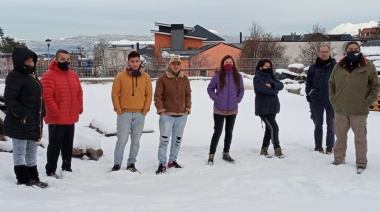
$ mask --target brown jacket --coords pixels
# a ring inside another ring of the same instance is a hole
[[[155,105],[157,109],[157,113],[165,112],[170,115],[183,115],[186,111],[191,112],[191,92],[190,83],[188,77],[184,75],[182,71],[180,71],[177,77],[173,75],[171,71],[166,71],[165,74],[161,75],[158,79],[156,83],[154,98]]]
[[[143,69],[140,69],[141,75],[132,77],[124,68],[122,71],[117,74],[114,80],[112,88],[112,100],[115,112],[120,115],[124,112],[140,112],[144,115],[146,115],[150,109],[150,107],[152,100],[152,87],[151,80],[148,74],[143,71]]]

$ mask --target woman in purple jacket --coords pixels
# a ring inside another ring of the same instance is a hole
[[[235,65],[233,58],[229,55],[227,55],[222,59],[219,71],[217,71],[209,84],[207,90],[210,97],[214,102],[214,132],[211,141],[208,163],[209,165],[213,165],[215,152],[221,135],[223,130],[224,120],[226,120],[225,134],[223,154],[223,160],[232,163],[236,162],[229,154],[230,144],[231,146],[232,134],[238,110],[238,103],[240,103],[244,94],[244,86],[242,77]]]

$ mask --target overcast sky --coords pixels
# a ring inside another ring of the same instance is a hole
[[[238,35],[240,31],[246,36],[253,20],[257,22],[267,31],[275,35],[291,34],[291,32],[306,33],[317,23],[328,31],[339,24],[348,22],[353,23],[360,23],[372,21],[379,21],[380,15],[380,0],[368,0],[364,1],[352,0],[266,0],[259,1],[253,0],[233,0],[229,1],[219,0],[104,0],[63,0],[59,1],[53,0],[0,0],[0,27],[5,30],[5,35],[16,38],[38,40],[55,39],[77,35],[122,34],[145,35],[151,35],[150,30],[156,29],[154,22],[173,24],[182,23],[186,26],[192,27],[198,24],[208,29],[212,29],[227,35]]]

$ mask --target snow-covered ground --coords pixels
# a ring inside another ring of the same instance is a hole
[[[188,119],[178,160],[184,169],[169,170],[164,174],[158,176],[154,173],[158,166],[157,153],[159,133],[158,128],[158,118],[153,103],[146,119],[146,129],[153,129],[154,133],[144,133],[141,140],[141,146],[136,165],[142,174],[132,173],[125,170],[125,164],[129,151],[129,142],[125,152],[123,170],[110,173],[113,162],[113,153],[117,137],[105,137],[89,127],[90,123],[103,126],[112,131],[116,126],[116,115],[113,111],[111,100],[111,83],[97,84],[82,84],[84,91],[85,110],[76,126],[76,142],[93,143],[100,143],[104,151],[104,156],[98,161],[73,159],[73,173],[59,173],[63,178],[58,180],[44,176],[44,167],[46,160],[46,149],[38,148],[38,166],[42,180],[49,183],[49,187],[45,189],[17,186],[13,170],[12,154],[0,152],[0,211],[8,212],[17,211],[39,212],[52,211],[76,211],[80,212],[111,211],[192,211],[300,211],[325,212],[376,211],[379,205],[380,191],[380,147],[378,130],[380,126],[380,113],[371,112],[368,119],[368,157],[369,161],[368,168],[362,175],[357,175],[355,168],[355,155],[352,132],[350,131],[346,165],[332,166],[333,156],[314,152],[313,126],[305,97],[289,93],[284,89],[279,95],[281,103],[281,112],[277,115],[280,131],[280,140],[286,159],[260,157],[259,153],[264,132],[260,119],[254,115],[254,93],[252,89],[252,80],[248,76],[244,78],[247,90],[239,107],[230,154],[238,163],[229,165],[220,158],[223,144],[223,134],[219,144],[214,166],[206,166],[210,141],[213,131],[212,102],[209,98],[206,91],[209,80],[191,80],[193,103],[192,112]],[[47,138],[47,130],[44,131],[44,142]],[[4,89],[4,84],[0,84],[0,90]],[[298,86],[290,84],[286,86]]]

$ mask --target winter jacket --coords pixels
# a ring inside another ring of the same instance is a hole
[[[369,107],[377,98],[380,88],[376,69],[374,65],[364,57],[361,55],[356,68],[350,73],[347,67],[347,60],[344,58],[339,61],[332,71],[329,82],[329,98],[335,112],[336,113],[344,115],[365,115],[369,113]]]
[[[67,125],[71,125],[79,121],[79,116],[83,111],[83,92],[78,76],[75,72],[70,69],[63,71],[58,68],[56,61],[52,61],[49,65],[48,71],[44,73],[41,79],[42,84],[44,89],[43,97],[46,105],[46,115],[44,119],[46,123],[50,124]]]
[[[260,70],[257,70],[254,79],[253,78],[254,91],[256,95],[255,100],[255,113],[257,116],[264,115],[276,114],[280,112],[280,104],[278,96],[278,92],[284,88],[283,83],[278,80],[273,74],[269,74],[265,73]],[[270,84],[274,86],[270,88],[264,84]]]
[[[148,74],[144,72],[142,68],[140,69],[141,75],[139,76],[133,76],[125,69],[124,69],[116,75],[113,83],[112,90],[112,100],[115,112],[120,115],[124,112],[140,112],[144,115],[146,115],[150,109],[150,107],[152,100],[152,87],[151,80]]]
[[[207,91],[209,96],[214,102],[214,107],[215,109],[228,112],[229,111],[238,110],[238,103],[240,103],[244,95],[244,85],[242,76],[239,73],[240,79],[240,85],[238,86],[235,85],[233,73],[232,71],[226,71],[226,76],[225,78],[226,82],[223,90],[221,90],[220,85],[219,76],[220,78],[219,72],[215,73],[208,86]]]
[[[184,75],[182,71],[179,71],[178,76],[174,75],[170,69],[162,75],[157,79],[154,98],[155,105],[157,109],[157,113],[165,112],[170,115],[183,115],[186,111],[191,112],[191,92],[190,83],[188,77]]]
[[[305,89],[308,101],[316,105],[330,105],[329,96],[328,86],[328,82],[332,71],[336,63],[335,59],[330,58],[326,64],[322,64],[319,58],[318,60],[309,67],[307,75],[306,85]]]
[[[28,57],[32,57],[35,65],[37,61],[37,55],[32,51],[26,48],[16,48],[13,52],[12,57],[14,66],[14,70],[11,71],[6,78],[5,83],[4,98],[4,102],[7,107],[6,117],[4,121],[4,134],[12,138],[23,140],[39,141],[42,136],[43,121],[42,121],[45,111],[44,103],[42,98],[43,92],[42,86],[38,78],[33,74],[28,73],[24,66],[24,62]]]

